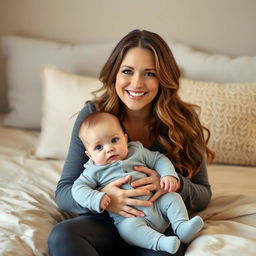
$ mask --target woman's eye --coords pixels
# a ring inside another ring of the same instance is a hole
[[[101,145],[97,145],[95,148],[95,150],[99,151],[102,150],[103,146]]]
[[[119,141],[119,138],[116,137],[112,139],[112,143],[115,143]]]
[[[145,75],[149,77],[156,77],[156,74],[153,72],[147,72]]]
[[[132,70],[126,69],[125,69],[121,71],[123,74],[129,75],[133,73]]]

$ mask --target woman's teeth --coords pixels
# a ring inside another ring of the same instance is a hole
[[[146,93],[144,92],[140,92],[128,91],[128,93],[132,96],[137,97],[142,96]]]

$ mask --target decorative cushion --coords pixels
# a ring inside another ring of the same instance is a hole
[[[49,65],[53,65],[63,69],[69,72],[73,72],[82,75],[97,76],[106,59],[107,59],[114,45],[114,43],[74,45],[50,41],[38,40],[29,38],[14,36],[6,36],[2,38],[3,53],[6,59],[6,64],[8,95],[8,102],[10,107],[10,111],[4,121],[4,124],[10,126],[24,128],[39,129],[42,115],[41,110],[42,100],[41,83],[40,74],[42,66]]]
[[[64,159],[67,153],[68,148],[71,136],[72,129],[76,118],[76,114],[80,111],[86,101],[92,98],[91,92],[101,88],[101,83],[98,79],[91,77],[72,74],[50,66],[47,66],[42,69],[43,93],[43,104],[42,111],[43,115],[41,124],[42,128],[38,144],[34,153],[36,157],[43,158],[49,158]]]
[[[211,133],[211,137],[208,145],[216,152],[216,157],[215,162],[220,163],[246,165],[256,165],[256,83],[237,83],[231,84],[196,81],[189,80],[184,78],[180,80],[180,89],[179,93],[181,98],[185,101],[199,105],[201,108],[200,118],[203,125],[210,129]]]

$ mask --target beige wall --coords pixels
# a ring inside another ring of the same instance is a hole
[[[154,31],[160,34],[167,39],[171,39],[188,44],[200,49],[213,53],[220,53],[232,56],[245,55],[256,55],[256,32],[255,34],[256,20],[255,16],[256,10],[256,0],[0,0],[0,36],[6,34],[14,34],[23,35],[45,39],[56,40],[75,43],[96,42],[101,42],[117,40],[129,31],[135,28],[142,28]],[[4,96],[6,92],[3,74],[3,59],[0,51],[0,109],[6,109],[6,101]]]

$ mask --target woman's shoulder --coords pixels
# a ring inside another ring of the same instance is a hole
[[[80,119],[80,120],[85,118],[87,116],[93,112],[95,112],[97,109],[96,104],[92,101],[87,101],[82,108],[78,114],[78,119]]]
[[[95,112],[97,109],[96,104],[92,101],[87,101],[82,108],[78,113],[78,115],[76,119],[75,125],[75,129],[76,127],[77,129],[81,126],[80,125],[85,118],[90,114],[93,112]]]
[[[86,101],[83,107],[80,111],[79,114],[81,113],[85,115],[87,115],[91,113],[96,111],[97,109],[96,104],[92,101]]]

